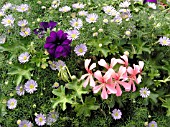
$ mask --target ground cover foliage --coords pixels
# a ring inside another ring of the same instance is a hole
[[[130,0],[130,5],[126,4],[119,6],[124,0],[60,0],[60,2],[51,0],[44,0],[40,1],[36,0],[0,0],[0,7],[0,78],[0,125],[3,127],[18,127],[25,126],[32,126],[71,127],[142,127],[147,126],[152,127],[156,127],[155,121],[158,127],[168,127],[170,123],[170,90],[169,86],[170,80],[170,47],[170,16],[169,1],[160,1],[154,6],[139,0]],[[15,18],[14,23],[8,22],[4,15],[11,15]],[[28,21],[27,25],[21,26],[18,22],[24,19]],[[6,3],[11,3],[12,5],[4,11],[1,11]],[[28,11],[24,5],[25,10],[17,8],[22,4],[28,4]],[[82,20],[78,24],[69,22],[73,19],[78,19]],[[90,14],[94,13],[94,15],[88,17],[85,12],[79,13],[84,10]],[[17,100],[17,104],[8,101],[13,98]],[[84,5],[72,5],[76,3],[81,3]],[[113,6],[110,12],[108,6]],[[89,77],[89,83],[85,82]],[[154,126],[150,125],[154,122]],[[82,47],[78,49],[81,44]],[[64,6],[68,6],[63,9]],[[113,11],[114,7],[116,11]],[[39,23],[47,22],[43,24]]]

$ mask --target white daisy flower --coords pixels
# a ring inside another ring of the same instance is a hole
[[[146,87],[142,88],[140,90],[140,96],[142,96],[142,98],[147,98],[150,94],[150,90]]]
[[[16,108],[17,104],[17,100],[14,98],[12,98],[7,101],[7,105],[9,109],[13,109]]]
[[[24,19],[25,20],[22,20],[18,21],[18,26],[25,27],[28,23],[28,21]]]
[[[89,23],[95,23],[97,20],[98,19],[98,15],[94,13],[90,14],[88,14],[86,18],[86,21]]]
[[[86,11],[79,11],[78,14],[80,16],[87,16],[88,12]]]
[[[65,12],[63,13],[70,11],[72,9],[68,6],[66,6],[59,8],[60,13],[61,12]]]
[[[25,53],[20,54],[18,58],[18,59],[20,63],[24,63],[29,61],[30,56],[28,52],[23,52]]]
[[[15,17],[14,19],[12,15],[8,15],[4,17],[1,22],[5,27],[10,26],[10,27],[13,26],[15,19]]]
[[[116,9],[111,6],[104,6],[103,9],[106,14],[111,15],[112,15],[112,12],[116,11],[114,10]]]
[[[20,34],[22,37],[25,37],[30,35],[31,33],[31,29],[27,27],[28,28],[22,28]]]
[[[120,119],[121,119],[122,113],[119,109],[114,109],[112,112],[111,116],[112,114],[112,116],[115,120]]]
[[[25,12],[29,10],[29,6],[26,4],[21,4],[21,5],[16,7],[16,10],[19,12]]]
[[[77,19],[73,19],[70,21],[70,25],[76,29],[80,29],[83,25],[83,23],[81,19],[79,18]]]
[[[131,3],[127,1],[123,1],[125,2],[121,2],[119,5],[119,7],[125,8],[129,7],[129,6]]]
[[[72,4],[72,7],[78,9],[84,8],[86,6],[84,4],[78,3],[74,3],[76,4]]]
[[[71,30],[67,31],[67,35],[68,33],[67,38],[70,40],[75,40],[79,37],[79,33],[80,34],[78,30],[74,29],[76,30]]]
[[[3,5],[1,10],[4,11],[8,11],[6,10],[11,9],[12,5],[11,3],[5,3],[7,4]]]

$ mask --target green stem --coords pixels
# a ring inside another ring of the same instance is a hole
[[[72,77],[70,72],[68,68],[67,67],[66,65],[65,68],[66,68],[70,78],[71,80],[71,76]]]

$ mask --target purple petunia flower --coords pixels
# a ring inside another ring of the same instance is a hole
[[[148,126],[149,127],[157,127],[157,123],[155,121],[151,121]]]
[[[84,56],[84,55],[87,51],[87,46],[84,44],[79,44],[81,45],[77,45],[74,49],[74,51],[77,55],[78,56]]]
[[[143,4],[144,3],[145,4],[147,2],[156,3],[157,5],[157,0],[144,0]]]
[[[42,126],[45,125],[46,121],[46,119],[45,115],[44,115],[40,113],[40,114],[37,115],[35,119],[35,121],[38,126]]]
[[[43,37],[43,36],[49,27],[50,31],[51,30],[56,27],[57,23],[58,22],[51,21],[49,22],[41,22],[40,24],[40,28],[37,28],[33,30],[35,34],[39,36],[40,38]]]
[[[70,42],[71,44],[72,40],[69,40],[67,37],[67,33],[65,33],[61,30],[57,31],[59,32],[51,31],[50,34],[51,35],[46,38],[46,42],[44,46],[45,50],[46,48],[47,50],[51,56],[56,57],[54,58],[58,58],[62,56],[65,57],[69,55],[71,51]]]

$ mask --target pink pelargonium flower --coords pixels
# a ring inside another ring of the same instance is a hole
[[[85,68],[88,73],[81,76],[80,80],[82,80],[86,78],[86,79],[83,84],[83,87],[86,87],[88,84],[90,80],[90,86],[94,87],[95,86],[95,82],[93,78],[92,68],[93,70],[96,66],[96,63],[93,63],[89,68],[89,65],[91,61],[91,59],[86,59],[85,62],[84,67],[85,65]]]
[[[117,59],[113,58],[112,57],[110,64],[110,66],[108,65],[104,59],[100,59],[100,61],[98,61],[98,64],[101,66],[105,67],[106,69],[113,68],[117,63]]]
[[[141,73],[144,66],[144,62],[143,61],[139,61],[139,65],[135,65],[134,63],[133,68],[132,67],[128,67],[127,70],[128,73],[130,74],[129,79],[129,84],[132,85],[133,89],[133,92],[136,91],[135,83],[134,83],[135,81],[138,85],[140,83],[142,78],[140,74]],[[137,76],[138,74],[138,78]]]
[[[119,57],[123,58],[121,59],[117,59],[117,61],[119,64],[123,64],[126,68],[128,65],[128,57],[125,55]],[[122,61],[122,59],[123,59],[123,60]]]
[[[119,70],[117,74],[113,69],[112,75],[112,79],[113,77],[114,79],[113,83],[116,88],[117,91],[116,96],[121,96],[122,92],[121,88],[120,87],[121,84],[125,89],[126,91],[130,91],[131,87],[129,83],[128,83],[124,81],[128,80],[127,74],[126,67],[121,66],[120,65]]]
[[[108,94],[112,93],[115,94],[117,93],[117,90],[116,90],[114,85],[110,83],[112,82],[112,80],[111,76],[113,69],[109,69],[105,74],[106,75],[102,76],[101,71],[97,70],[94,74],[94,77],[99,80],[100,85],[96,86],[93,87],[93,93],[98,93],[101,88],[102,90],[102,91],[101,95],[102,99],[106,99],[108,98]],[[106,89],[107,87],[107,91]]]

